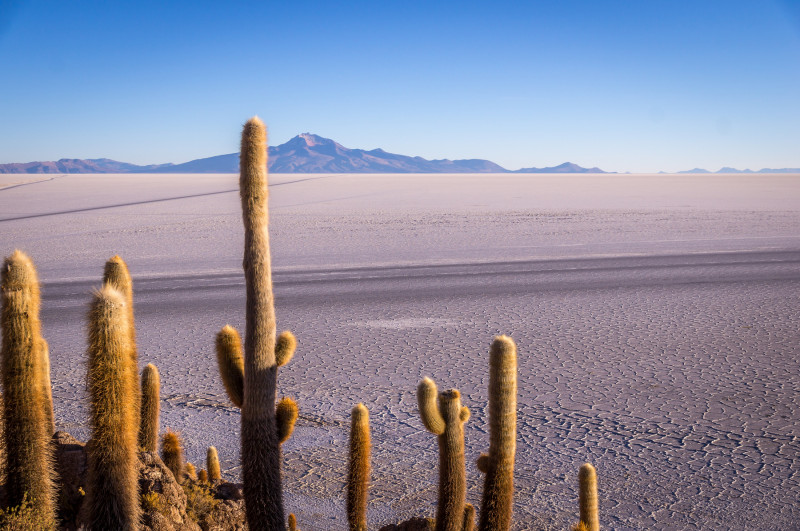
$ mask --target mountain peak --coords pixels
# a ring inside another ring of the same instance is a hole
[[[333,140],[325,138],[315,134],[309,133],[303,133],[296,136],[293,140],[298,139],[296,140],[304,142],[306,146],[311,147],[322,145],[333,145],[337,144]]]

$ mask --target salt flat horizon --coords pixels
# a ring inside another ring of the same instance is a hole
[[[423,430],[416,407],[415,388],[421,376],[433,376],[440,388],[459,388],[473,416],[466,426],[468,501],[477,504],[483,484],[473,460],[489,446],[486,419],[487,350],[494,334],[508,333],[520,347],[520,393],[514,529],[563,529],[577,521],[577,469],[586,460],[598,468],[601,524],[610,529],[744,529],[791,528],[800,517],[797,505],[800,407],[800,174],[374,174],[270,175],[271,239],[278,327],[294,330],[299,342],[295,359],[279,373],[279,394],[296,397],[301,410],[296,432],[283,448],[287,511],[295,512],[303,529],[344,529],[344,483],[350,408],[359,401],[371,409],[374,451],[369,513],[371,527],[415,515],[434,515],[437,458],[435,437]],[[155,363],[162,374],[162,425],[183,432],[190,462],[202,461],[207,446],[217,446],[228,478],[238,475],[239,412],[228,401],[216,370],[212,339],[222,325],[243,326],[242,230],[237,175],[97,174],[55,176],[0,174],[0,249],[5,257],[18,247],[31,255],[43,279],[43,335],[50,343],[56,426],[85,441],[88,437],[85,383],[85,314],[92,287],[98,287],[106,259],[120,253],[133,274],[140,364]]]

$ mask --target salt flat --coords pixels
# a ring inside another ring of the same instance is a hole
[[[272,175],[271,228],[278,327],[293,329],[300,343],[294,361],[279,372],[279,393],[296,397],[302,413],[294,436],[284,445],[287,510],[297,513],[302,529],[344,529],[344,484],[350,408],[360,400],[370,408],[374,443],[370,519],[373,526],[413,515],[436,513],[436,437],[424,431],[416,409],[414,389],[421,376],[432,376],[441,388],[458,387],[473,415],[466,427],[469,501],[478,505],[482,484],[473,460],[487,448],[487,349],[494,334],[507,333],[518,342],[520,383],[515,529],[564,529],[577,520],[577,468],[588,459],[598,468],[601,522],[607,529],[790,529],[798,522],[800,367],[800,175]],[[213,349],[214,333],[226,323],[243,328],[242,234],[236,176],[230,175],[0,175],[0,250],[5,256],[18,247],[31,254],[42,276],[44,334],[50,345],[57,426],[86,440],[85,313],[91,289],[98,286],[105,260],[118,252],[133,271],[141,364],[155,362],[162,374],[162,424],[183,432],[190,461],[201,462],[209,445],[216,445],[230,478],[238,474],[239,411],[229,404],[217,374]]]

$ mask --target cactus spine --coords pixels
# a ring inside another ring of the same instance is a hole
[[[152,452],[157,452],[160,408],[160,376],[158,370],[154,364],[147,364],[142,373],[141,383],[142,387],[141,416],[141,421],[139,433],[139,444],[145,451]]]
[[[580,492],[579,496],[580,516],[580,520],[585,526],[588,531],[599,531],[597,484],[596,469],[589,463],[584,463],[579,470],[579,482]]]
[[[207,463],[208,479],[212,482],[221,480],[221,472],[217,449],[212,446],[207,449]]]
[[[491,345],[490,352],[489,407],[490,441],[488,457],[483,464],[486,471],[479,526],[479,531],[489,531],[506,530],[510,528],[512,509],[514,464],[516,444],[517,359],[516,346],[512,339],[506,336],[497,336]]]
[[[436,531],[462,531],[465,516],[466,484],[464,438],[464,426],[470,415],[469,409],[461,405],[459,390],[454,389],[438,393],[438,403],[433,401],[437,394],[436,384],[429,378],[425,378],[419,383],[417,395],[421,417],[427,429],[438,436],[439,452],[440,460],[439,495],[437,508]]]
[[[50,376],[50,370],[49,347],[47,341],[43,338],[39,338],[40,343],[39,347],[40,361],[39,369],[41,373],[40,380],[42,387],[42,394],[44,402],[44,407],[45,423],[47,431],[52,435],[56,431],[54,417],[51,379]]]
[[[40,300],[39,283],[35,268],[29,257],[20,251],[16,251],[4,261],[0,279],[0,289],[2,293],[2,356],[3,412],[5,424],[6,478],[6,502],[8,506],[19,506],[25,496],[34,501],[46,521],[54,522],[53,480],[51,466],[50,427],[46,419],[46,398],[43,393],[41,361],[43,343],[39,318]]]
[[[129,377],[129,384],[132,388],[132,397],[135,407],[133,423],[138,433],[139,428],[141,411],[141,392],[139,380],[138,357],[135,326],[133,296],[133,282],[127,266],[121,257],[116,255],[105,262],[103,282],[115,288],[123,295],[126,305],[128,316],[130,343],[130,356],[134,371]]]
[[[183,483],[185,476],[185,463],[182,446],[180,439],[179,434],[168,429],[162,438],[162,447],[161,454],[162,460],[167,468],[171,471],[175,479],[179,483]]]
[[[140,510],[138,488],[136,444],[138,430],[133,421],[139,406],[135,403],[130,383],[136,371],[131,353],[128,304],[124,295],[107,283],[101,290],[95,293],[89,313],[88,384],[91,399],[90,418],[92,438],[88,447],[88,485],[89,528],[94,529],[110,529],[131,530],[138,529]]]
[[[350,438],[349,463],[347,486],[347,514],[350,531],[366,531],[367,527],[366,517],[367,495],[370,467],[370,456],[371,448],[370,441],[369,414],[367,408],[360,403],[353,408],[352,413]]]

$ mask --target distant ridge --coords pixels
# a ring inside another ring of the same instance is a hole
[[[295,137],[283,144],[269,148],[269,170],[276,173],[510,173],[506,169],[490,161],[481,159],[463,159],[459,160],[439,159],[434,160],[389,153],[381,149],[367,150],[346,148],[332,140],[308,132]],[[61,159],[57,161],[4,164],[0,165],[0,173],[238,173],[239,155],[233,153],[194,160],[179,164],[167,164],[142,166],[105,159]],[[551,168],[526,168],[515,171],[519,173],[606,173],[598,168],[587,169],[568,162]]]
[[[695,168],[691,170],[679,171],[678,174],[709,174],[713,173],[720,174],[753,174],[760,173],[758,174],[795,173],[800,173],[800,168],[783,168],[779,169],[763,168],[756,171],[748,169],[741,170],[730,167],[724,167],[714,172],[700,168]]]

